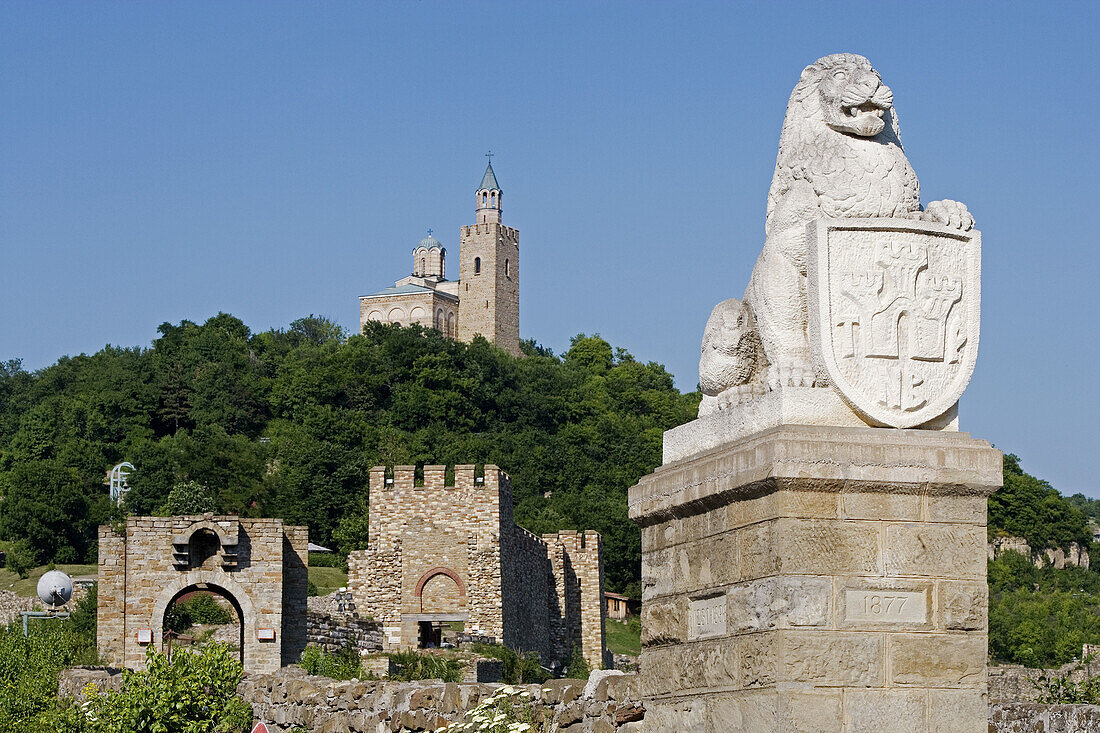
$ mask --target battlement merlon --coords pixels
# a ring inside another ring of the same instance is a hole
[[[460,238],[480,234],[488,234],[492,232],[494,227],[498,228],[505,237],[505,238],[514,243],[518,246],[518,242],[519,234],[517,229],[501,224],[493,222],[486,222],[469,225],[460,226]]]
[[[454,466],[454,481],[450,485],[446,481],[447,465],[423,465],[423,481],[418,486],[416,479],[416,466],[404,465],[394,466],[392,478],[386,479],[387,467],[383,466],[372,467],[369,472],[369,488],[371,492],[389,492],[446,490],[487,490],[495,493],[503,491],[510,497],[511,493],[510,477],[495,464],[485,464],[483,474],[477,475],[475,464],[459,464]]]

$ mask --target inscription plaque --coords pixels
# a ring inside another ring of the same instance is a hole
[[[894,590],[860,589],[846,589],[845,594],[845,620],[878,623],[925,623],[927,619],[927,596],[925,592]]]
[[[724,595],[709,598],[690,601],[689,610],[689,639],[707,638],[726,634],[726,599]]]

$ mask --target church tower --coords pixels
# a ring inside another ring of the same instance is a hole
[[[477,334],[514,355],[520,355],[519,340],[519,271],[518,230],[502,225],[502,193],[490,161],[476,194],[476,223],[460,228],[459,297],[459,339],[468,342]]]

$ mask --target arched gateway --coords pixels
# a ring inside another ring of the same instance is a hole
[[[165,610],[180,596],[191,591],[208,590],[227,598],[236,610],[240,627],[242,661],[247,672],[270,672],[297,660],[306,643],[308,533],[306,527],[287,527],[279,519],[251,519],[208,514],[192,516],[128,518],[124,534],[107,525],[99,528],[98,647],[109,663],[134,669],[143,667],[147,646],[161,647]]]

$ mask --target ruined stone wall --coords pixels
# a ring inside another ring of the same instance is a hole
[[[503,643],[511,647],[538,652],[545,666],[560,658],[559,647],[551,645],[551,623],[558,615],[547,545],[537,536],[520,527],[512,525],[502,552],[503,588]]]
[[[456,466],[453,485],[446,485],[446,466],[425,466],[420,481],[413,466],[396,466],[390,479],[384,466],[370,471],[368,548],[349,554],[349,585],[361,614],[382,621],[387,648],[403,648],[417,644],[417,622],[466,615],[465,632],[488,636],[512,647],[539,652],[544,664],[563,663],[577,645],[593,667],[611,666],[604,658],[601,542],[598,532],[579,534],[572,530],[539,538],[514,524],[510,479],[495,466],[487,465],[480,481],[472,464]]]
[[[109,664],[139,669],[144,666],[146,644],[139,643],[138,630],[148,630],[154,646],[160,647],[164,612],[175,597],[185,590],[202,584],[231,596],[239,608],[244,637],[244,667],[250,671],[275,671],[283,662],[295,661],[305,644],[307,549],[307,529],[286,527],[277,519],[246,519],[208,514],[170,517],[129,517],[122,534],[107,526],[100,527],[99,562],[99,614],[97,635],[100,653]],[[218,536],[216,553],[204,557],[191,541],[200,532]],[[275,629],[275,639],[259,641],[259,629]]]
[[[330,614],[309,612],[306,617],[307,643],[321,647],[329,651],[337,651],[351,644],[363,652],[380,652],[383,648],[383,634],[380,624],[375,621],[356,617],[346,614]]]
[[[549,545],[559,545],[562,549],[560,562],[564,594],[563,645],[562,652],[566,658],[570,655],[574,644],[578,646],[589,665],[594,669],[611,666],[611,660],[607,658],[604,635],[604,605],[602,599],[603,579],[602,540],[598,532],[590,530],[581,533],[574,531],[561,531],[554,535],[544,535],[543,540]]]

